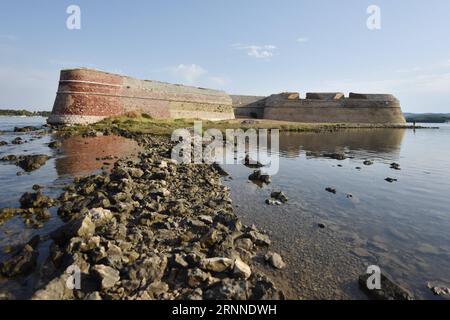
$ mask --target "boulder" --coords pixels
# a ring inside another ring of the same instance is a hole
[[[272,252],[268,252],[265,256],[265,260],[273,267],[277,269],[281,269],[285,268],[286,265],[281,256],[277,253]]]
[[[240,259],[236,259],[234,262],[233,274],[238,277],[241,278],[246,279],[250,278],[250,277],[252,273],[250,266],[249,266],[244,262]]]
[[[99,264],[92,267],[91,270],[92,275],[97,278],[97,279],[100,283],[100,285],[103,290],[111,288],[120,280],[120,276],[119,271],[115,270],[115,269],[108,266]]]
[[[228,258],[220,257],[217,257],[213,258],[206,258],[201,260],[200,263],[200,268],[201,268],[208,271],[217,272],[223,272],[231,270],[233,266],[233,260]]]
[[[49,157],[50,156],[41,154],[42,155],[35,155],[23,156],[22,159],[17,162],[17,165],[27,172],[30,172],[38,169],[44,165],[49,158]]]

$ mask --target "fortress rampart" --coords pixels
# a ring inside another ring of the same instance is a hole
[[[137,79],[95,70],[82,68],[61,71],[60,81],[52,113],[47,122],[53,124],[85,124],[97,122],[107,117],[122,115],[131,112],[145,113],[156,119],[173,118],[193,118],[207,120],[226,120],[240,117],[303,122],[334,122],[394,124],[406,123],[401,109],[399,101],[393,96],[388,94],[365,94],[351,93],[347,98],[341,92],[321,93],[306,93],[306,99],[301,99],[298,92],[290,92],[272,95],[268,97],[254,96],[229,95],[222,91]]]
[[[338,92],[334,93],[306,93],[306,99],[301,99],[299,93],[291,92],[272,95],[247,104],[239,104],[234,103],[235,112],[236,116],[243,116],[250,117],[257,114],[257,118],[288,121],[317,123],[324,122],[335,122],[385,124],[383,123],[401,124],[406,123],[400,106],[400,102],[392,95],[388,94],[362,94],[352,93],[346,98],[343,93]],[[237,97],[234,97],[233,102],[239,101]]]
[[[172,84],[154,81],[140,80],[129,77],[88,69],[61,70],[60,81],[52,113],[47,122],[53,124],[85,124],[99,121],[107,117],[120,115],[133,111],[145,113],[155,118],[192,118],[216,120],[234,119],[231,97],[224,92],[220,91]]]

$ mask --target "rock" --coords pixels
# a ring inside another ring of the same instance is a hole
[[[44,165],[49,158],[49,156],[41,154],[42,155],[35,155],[23,156],[22,159],[17,162],[17,165],[27,172],[30,172],[38,169]]]
[[[277,200],[271,199],[266,199],[265,202],[268,205],[281,205],[282,203],[282,202]]]
[[[27,192],[22,195],[20,199],[21,208],[49,208],[53,206],[54,204],[54,200],[49,197],[44,195],[39,192],[35,193],[29,193]]]
[[[381,274],[381,290],[376,289],[370,290],[367,286],[367,281],[370,276],[369,274],[364,274],[359,277],[359,286],[362,291],[371,299],[378,300],[412,300],[412,297],[406,290],[392,282],[392,281],[383,274]]]
[[[32,300],[68,300],[74,298],[73,294],[73,290],[72,290],[67,287],[68,275],[64,272],[61,276],[57,277],[52,280],[43,288],[35,292],[32,297]]]
[[[373,165],[373,161],[369,160],[365,160],[363,163],[364,165],[369,166]]]
[[[450,288],[443,286],[434,286],[433,284],[429,283],[427,285],[430,290],[431,290],[434,295],[439,296],[443,296],[450,295]]]
[[[326,228],[325,224],[321,223],[318,223],[318,227],[322,229]]]
[[[248,251],[252,251],[253,249],[253,243],[251,239],[247,238],[240,238],[236,240],[235,241],[235,247],[243,249]]]
[[[101,300],[102,300],[102,298],[99,292],[97,291],[93,292],[92,292],[88,294],[87,294],[84,300],[95,300],[93,301],[98,300],[96,301]]]
[[[394,178],[389,177],[384,180],[390,183],[396,182],[399,180]]]
[[[156,281],[152,283],[147,287],[147,292],[154,298],[158,298],[169,290],[169,287],[167,283],[160,281]]]
[[[232,260],[228,258],[220,257],[217,257],[213,258],[206,258],[201,260],[200,263],[200,267],[204,270],[216,272],[223,272],[231,270],[233,266],[233,260]]]
[[[30,245],[26,245],[10,259],[4,262],[0,263],[0,273],[7,277],[13,277],[26,275],[32,272],[36,265],[38,256],[38,251],[34,250]]]
[[[390,164],[390,168],[396,170],[401,170],[400,165],[400,164],[394,162]]]
[[[107,209],[101,208],[94,208],[90,210],[89,211],[87,215],[93,223],[97,226],[101,226],[106,224],[114,219],[114,217],[111,211]]]
[[[5,141],[0,141],[0,146],[4,146],[9,144]]]
[[[257,170],[255,171],[247,178],[251,181],[261,182],[262,183],[269,184],[271,183],[271,179],[270,175],[264,174],[263,174],[261,170]]]
[[[248,281],[242,280],[238,280],[227,278],[209,288],[204,294],[204,299],[211,300],[249,300],[251,293]]]
[[[24,127],[14,127],[14,132],[18,132],[20,133],[36,131],[40,130],[40,128],[32,126],[26,126]]]
[[[241,278],[246,279],[250,278],[250,277],[252,273],[251,268],[244,262],[240,259],[236,259],[234,262],[234,266],[233,273],[234,275]]]
[[[248,234],[253,242],[257,245],[262,246],[270,246],[271,242],[268,236],[257,231],[253,230],[248,233]]]
[[[120,276],[119,271],[116,270],[108,266],[103,265],[99,264],[91,268],[91,272],[93,276],[97,278],[100,283],[103,290],[108,289],[114,287],[116,283],[120,280]]]
[[[324,153],[326,154],[321,155],[326,158],[329,158],[341,161],[347,159],[347,155],[346,157],[345,153]]]
[[[9,155],[2,157],[0,160],[3,161],[17,161],[18,159],[19,158],[15,155]]]
[[[286,203],[288,200],[288,198],[283,192],[279,191],[275,191],[271,193],[271,197],[283,203]]]
[[[50,142],[48,145],[49,148],[54,149],[58,149],[62,147],[62,143],[59,141],[55,140],[55,141]]]
[[[43,186],[36,184],[35,183],[32,187],[32,188],[34,191],[38,191],[44,188],[43,187]]]
[[[193,268],[195,269],[189,269],[187,273],[187,281],[188,285],[192,288],[196,288],[200,286],[206,282],[210,276],[210,274],[205,272],[202,270],[198,268]]]
[[[336,189],[331,187],[327,187],[325,190],[330,193],[336,194],[337,193]]]
[[[18,137],[14,139],[11,143],[17,145],[23,144],[24,142],[21,137]]]
[[[283,260],[281,256],[277,253],[272,252],[268,252],[265,256],[265,260],[273,267],[277,269],[281,269],[285,268],[286,265]]]
[[[71,221],[64,225],[59,228],[53,232],[50,235],[53,240],[58,243],[65,243],[69,240],[74,237],[80,237],[84,239],[88,239],[95,234],[95,225],[89,217],[85,217],[83,218]]]
[[[249,168],[260,168],[265,166],[261,164],[261,163],[256,160],[251,159],[249,155],[247,154],[245,157],[244,161],[244,165]]]

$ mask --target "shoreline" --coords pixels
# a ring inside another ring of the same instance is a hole
[[[112,172],[79,179],[59,198],[79,209],[74,214],[72,209],[60,209],[60,216],[70,220],[60,230],[38,240],[44,242],[50,240],[60,245],[50,247],[50,256],[38,272],[47,276],[38,279],[42,290],[35,292],[33,297],[37,299],[124,299],[128,298],[141,299],[257,299],[264,298],[261,291],[266,291],[270,299],[297,299],[301,296],[293,297],[282,271],[274,267],[273,258],[264,257],[270,249],[270,238],[254,227],[243,226],[232,207],[229,192],[221,181],[219,172],[212,166],[204,165],[180,166],[170,161],[170,144],[166,134],[142,133],[142,127],[129,128],[141,119],[121,119],[109,127],[102,123],[85,127],[62,128],[53,131],[63,139],[77,135],[89,137],[114,134],[135,140],[145,149],[135,161],[124,159],[118,161]],[[137,229],[141,235],[131,241],[131,247],[140,245],[140,241],[154,237],[157,241],[152,243],[154,254],[149,256],[148,248],[139,247],[144,257],[142,263],[150,258],[154,273],[163,267],[168,273],[153,275],[157,280],[138,287],[139,292],[126,290],[135,288],[137,279],[123,278],[128,281],[122,286],[122,275],[129,276],[129,270],[124,271],[116,265],[119,256],[133,262],[128,244],[123,247],[112,235],[96,234],[98,228],[107,234],[124,223],[125,218],[125,228],[134,234]],[[208,195],[215,191],[221,194],[224,214],[211,213],[217,206],[209,206],[205,198],[199,198],[190,193],[171,197],[185,188],[180,188],[180,180],[196,180],[200,182],[200,190]],[[83,277],[87,280],[91,289],[76,295],[65,290],[63,285],[69,276],[65,272],[75,261],[80,262]],[[178,199],[185,199],[189,203],[204,200],[202,206],[208,208],[209,214],[197,216],[192,210],[188,210],[187,216],[161,212],[168,209],[163,204],[174,206],[179,211]],[[167,239],[171,231],[183,239],[183,234],[188,233],[190,242],[201,243],[194,250],[200,248],[195,257],[182,250]],[[295,131],[316,132],[362,128],[344,128],[335,125],[309,127],[302,123]],[[28,245],[20,248],[11,256],[35,258],[37,239],[32,240]],[[119,278],[112,288],[103,287],[103,281],[115,281],[117,274],[107,266],[119,272]],[[124,199],[117,197],[119,186],[124,186],[129,192]],[[144,203],[146,197],[159,204],[155,207],[149,207]],[[133,198],[132,190],[137,188],[143,197]],[[178,168],[185,170],[180,179],[170,173],[179,172]],[[193,290],[193,281],[202,288],[202,292]],[[115,221],[111,227],[104,223],[106,218]],[[175,179],[178,184],[174,189],[168,179]],[[149,190],[149,184],[156,181],[156,190]],[[172,121],[178,125],[186,125],[185,121]],[[79,229],[88,225],[88,233]],[[110,255],[114,256],[116,261],[107,261]],[[211,246],[209,241],[218,241],[216,245]],[[83,206],[92,210],[80,210]],[[106,124],[116,121],[111,118]],[[160,171],[169,172],[160,176]],[[54,276],[48,276],[49,269]],[[173,131],[173,126],[165,125]],[[48,281],[47,287],[41,286]],[[147,126],[155,120],[149,120]],[[110,187],[113,183],[113,195]]]
[[[254,227],[244,226],[234,213],[227,188],[221,183],[219,173],[211,165],[177,165],[166,157],[170,152],[170,144],[166,137],[135,134],[121,131],[120,135],[135,139],[144,149],[137,160],[118,160],[111,172],[76,179],[59,198],[61,204],[57,213],[66,223],[50,235],[50,254],[43,264],[36,269],[39,252],[36,248],[39,243],[47,240],[40,237],[31,239],[29,243],[18,249],[2,265],[2,271],[9,271],[16,276],[34,274],[39,284],[31,298],[36,299],[229,299],[284,299],[284,295],[267,276],[255,266],[265,262],[264,256],[268,253],[269,238]],[[65,271],[73,265],[79,266],[82,274],[82,291],[65,290],[65,284],[69,276]],[[33,202],[41,209],[53,205],[53,200]],[[38,192],[29,195],[35,198],[45,197]]]

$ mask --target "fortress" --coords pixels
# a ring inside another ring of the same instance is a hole
[[[405,120],[399,102],[394,96],[386,94],[362,94],[350,93],[349,98],[340,93],[306,93],[306,99],[301,99],[299,93],[287,93],[275,94],[268,97],[248,96],[231,96],[222,91],[137,79],[96,70],[80,68],[82,69],[61,70],[59,85],[52,113],[48,120],[49,124],[85,124],[98,122],[107,117],[123,115],[129,112],[138,112],[145,113],[156,119],[177,118],[212,120],[227,120],[236,118],[251,118],[306,122],[339,122],[383,124],[403,124]]]

